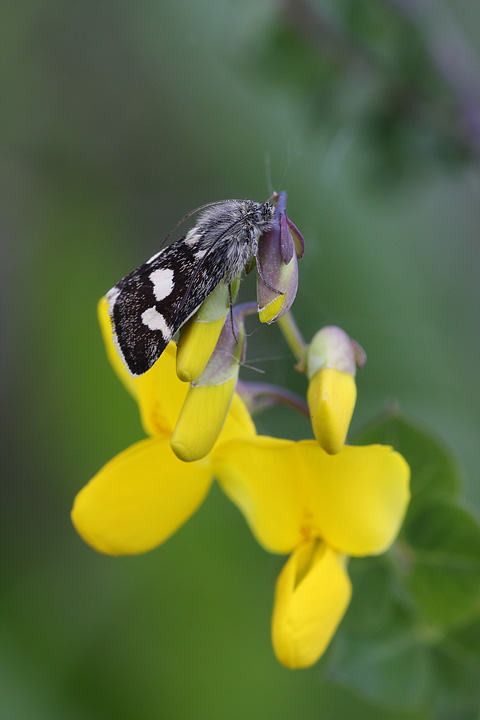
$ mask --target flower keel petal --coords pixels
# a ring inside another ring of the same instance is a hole
[[[351,598],[351,584],[340,556],[322,543],[310,541],[299,546],[291,556],[282,570],[276,584],[275,599],[272,620],[272,642],[277,659],[283,664],[291,669],[308,667],[314,664],[325,651],[345,612]]]

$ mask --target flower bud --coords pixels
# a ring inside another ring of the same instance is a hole
[[[176,370],[178,378],[184,382],[191,382],[199,378],[215,348],[227,315],[229,311],[229,298],[228,285],[221,282],[206,299],[193,317],[181,328],[177,348]]]
[[[303,237],[295,226],[286,215],[286,192],[278,193],[273,227],[259,239],[258,252],[257,301],[260,322],[270,323],[282,316],[291,306],[295,298],[298,285],[298,268],[297,259],[303,255],[304,245]]]
[[[355,370],[357,365],[361,367],[366,359],[364,351],[340,328],[329,326],[316,333],[307,351],[306,359],[309,382],[307,397],[315,437],[324,450],[330,454],[337,454],[344,445],[356,400]]]
[[[235,335],[232,331],[231,320],[227,316],[214,351],[201,375],[191,384],[170,441],[173,452],[182,460],[189,462],[200,459],[209,453],[221,432],[234,393],[239,371],[239,362],[243,360],[245,335],[242,315],[235,311],[234,318]]]

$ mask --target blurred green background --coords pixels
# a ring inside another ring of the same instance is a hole
[[[8,1],[2,5],[2,146],[3,434],[5,449],[2,514],[3,717],[38,720],[272,718],[431,718],[429,706],[412,703],[387,711],[328,678],[321,666],[292,673],[277,664],[270,646],[269,627],[275,578],[285,559],[269,556],[254,543],[242,518],[215,486],[201,510],[165,545],[144,557],[117,559],[100,556],[79,540],[68,517],[74,495],[109,458],[143,436],[136,409],[107,365],[96,320],[96,302],[118,279],[149,257],[183,213],[207,201],[233,197],[266,200],[273,188],[288,191],[290,216],[307,240],[294,315],[308,340],[323,324],[339,324],[367,350],[368,362],[358,376],[359,396],[353,422],[354,433],[392,402],[441,437],[453,451],[465,476],[466,503],[480,508],[479,458],[480,78],[480,6],[467,0],[440,3],[353,0],[274,3],[263,0],[142,0],[138,2]],[[277,328],[252,324],[245,378],[277,381],[304,395],[307,382],[292,370],[293,360]],[[258,418],[259,431],[295,438],[312,436],[307,422],[283,410]],[[246,298],[255,289],[250,279],[241,288]]]

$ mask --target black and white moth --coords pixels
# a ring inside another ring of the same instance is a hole
[[[247,200],[227,200],[213,205],[202,212],[195,226],[181,239],[155,254],[145,263],[119,281],[106,295],[116,344],[127,368],[134,377],[145,373],[158,359],[176,332],[195,312],[217,285],[231,283],[258,254],[258,238],[272,227],[275,207],[268,202],[262,204]]]

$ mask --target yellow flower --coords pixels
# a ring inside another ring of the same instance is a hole
[[[293,553],[278,578],[272,624],[272,639],[277,659],[290,668],[308,667],[320,657],[334,633],[348,605],[351,589],[345,566],[345,555],[361,556],[381,554],[392,544],[400,528],[409,500],[409,468],[402,456],[385,446],[354,447],[346,446],[336,455],[329,455],[314,441],[295,442],[255,436],[224,444],[216,450],[214,465],[217,477],[223,490],[243,513],[259,543],[273,553]]]
[[[316,441],[293,441],[257,436],[251,419],[241,399],[235,394],[222,431],[210,454],[196,462],[181,462],[170,449],[170,438],[189,387],[175,376],[175,346],[170,345],[155,365],[143,376],[131,378],[114,349],[109,319],[102,300],[99,307],[100,321],[109,357],[116,372],[137,401],[145,430],[150,437],[135,444],[107,463],[76,497],[71,518],[79,534],[96,550],[114,555],[141,553],[156,547],[177,530],[198,508],[216,477],[225,493],[241,510],[259,543],[270,552],[291,554],[277,581],[272,626],[272,640],[277,659],[289,668],[306,667],[314,663],[325,650],[348,605],[352,588],[345,567],[346,555],[360,556],[382,553],[395,540],[409,500],[409,469],[403,458],[387,446],[345,447],[336,455],[328,455]]]
[[[83,539],[99,551],[114,555],[134,554],[148,551],[166,540],[195,512],[207,494],[213,478],[212,458],[208,457],[192,463],[184,463],[176,457],[170,447],[170,439],[189,388],[177,378],[175,370],[175,345],[171,343],[154,366],[142,376],[131,378],[115,349],[105,299],[99,303],[99,319],[109,359],[118,376],[137,401],[144,429],[150,437],[135,444],[112,459],[95,476],[77,495],[72,512],[72,522]],[[239,436],[252,436],[256,432],[253,423],[241,399],[235,394],[217,443]]]

